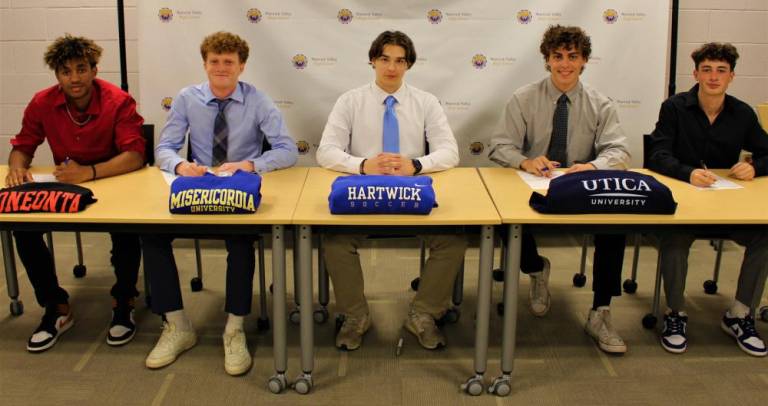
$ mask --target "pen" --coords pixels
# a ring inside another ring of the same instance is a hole
[[[702,160],[700,160],[701,167],[705,170],[709,171],[708,170],[708,169],[704,161]]]
[[[64,165],[66,165],[70,162],[70,158],[68,156],[66,157],[65,158],[63,162]]]

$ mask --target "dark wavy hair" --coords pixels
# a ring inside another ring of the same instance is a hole
[[[735,68],[736,62],[739,57],[736,47],[729,43],[723,43],[711,42],[703,45],[692,52],[691,56],[695,64],[696,71],[698,69],[700,63],[705,60],[720,61],[724,61],[728,63],[732,72]]]
[[[246,41],[237,35],[228,32],[220,31],[206,36],[200,46],[200,50],[203,61],[205,61],[209,52],[218,54],[229,53],[237,53],[241,63],[245,63],[247,61],[249,54],[249,47]]]
[[[373,41],[369,50],[369,61],[371,61],[382,56],[384,45],[394,45],[401,46],[405,51],[405,57],[408,68],[412,67],[415,62],[417,57],[414,45],[410,38],[404,33],[400,31],[384,31]]]
[[[92,68],[96,66],[100,59],[103,49],[93,41],[84,37],[75,37],[66,33],[63,37],[56,38],[52,44],[47,49],[44,55],[44,62],[50,69],[56,72],[69,61],[74,60],[86,60]]]
[[[580,51],[585,60],[588,60],[591,54],[591,40],[584,30],[577,26],[568,26],[554,25],[548,27],[543,36],[540,46],[540,51],[544,59],[547,71],[551,69],[546,63],[549,56],[553,51],[562,47],[566,49],[575,49]]]

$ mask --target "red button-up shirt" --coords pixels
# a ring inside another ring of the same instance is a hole
[[[20,133],[10,140],[13,148],[32,156],[39,145],[47,138],[55,163],[59,164],[68,158],[80,164],[89,165],[106,161],[125,151],[135,151],[145,157],[145,142],[142,136],[141,127],[144,120],[136,111],[136,101],[127,93],[109,82],[94,78],[92,99],[86,111],[81,113],[71,108],[67,112],[65,96],[57,84],[35,94],[25,110]],[[70,112],[76,121],[83,123],[90,115],[90,120],[82,126],[77,125],[70,116]]]

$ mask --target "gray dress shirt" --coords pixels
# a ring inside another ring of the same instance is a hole
[[[549,76],[542,80],[519,88],[508,102],[501,118],[491,137],[491,147],[488,158],[502,166],[518,168],[523,160],[547,154],[552,133],[553,117],[558,99],[562,93],[553,84]],[[630,160],[626,137],[620,125],[616,107],[610,99],[591,87],[580,82],[566,94],[568,98],[568,131],[567,146],[568,166],[578,163],[591,163],[598,169],[626,169]]]

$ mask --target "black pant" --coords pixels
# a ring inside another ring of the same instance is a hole
[[[59,285],[52,256],[43,239],[43,232],[15,231],[14,235],[19,256],[25,268],[35,292],[37,302],[42,306],[67,303],[69,294],[63,289]],[[137,234],[110,233],[112,241],[112,262],[117,280],[110,292],[116,300],[123,301],[134,298],[139,294],[136,287],[141,256],[140,241]]]
[[[142,235],[142,245],[145,258],[145,271],[149,277],[152,299],[151,303],[153,312],[161,315],[165,313],[183,309],[183,304],[177,268],[172,249],[172,241],[177,236],[169,234],[159,235]],[[241,316],[249,314],[251,309],[254,271],[255,267],[254,236],[245,235],[225,238],[227,252],[226,291],[225,312]]]
[[[626,239],[625,234],[594,234],[595,249],[593,263],[593,280],[592,289],[597,295],[612,296],[621,296],[621,277]],[[521,247],[521,271],[526,274],[541,271],[543,267],[543,262],[537,251],[537,245],[531,233],[524,231],[522,236]]]

